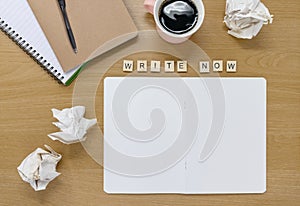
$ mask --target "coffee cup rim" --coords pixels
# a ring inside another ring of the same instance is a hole
[[[168,1],[166,0],[156,0],[154,6],[153,14],[156,25],[160,30],[169,36],[177,38],[185,38],[190,36],[200,29],[201,26],[204,20],[205,12],[204,6],[202,0],[191,0],[195,5],[198,11],[198,17],[196,25],[189,31],[185,33],[181,34],[175,34],[168,31],[164,28],[163,27],[160,22],[158,16],[159,16],[158,12],[161,5],[164,1]]]

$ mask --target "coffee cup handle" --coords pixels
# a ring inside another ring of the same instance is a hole
[[[156,0],[145,0],[144,2],[144,6],[147,11],[152,14],[153,14],[154,10],[153,12],[154,8],[154,5]]]

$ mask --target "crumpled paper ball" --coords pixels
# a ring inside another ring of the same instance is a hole
[[[23,181],[28,182],[35,191],[45,190],[48,184],[54,179],[61,174],[57,172],[56,171],[56,167],[59,161],[61,160],[62,156],[54,151],[51,147],[50,147],[46,145],[45,146],[49,151],[44,150],[40,148],[38,148],[33,152],[26,157],[18,167],[17,170]]]
[[[273,15],[271,15],[267,7],[262,3],[258,0],[226,0],[226,9],[225,13],[224,22],[229,29],[227,33],[237,38],[247,39],[251,39],[257,35],[261,29],[264,24],[272,23],[273,19]]]
[[[87,130],[98,122],[97,121],[96,119],[87,119],[83,117],[85,113],[85,107],[83,106],[75,106],[75,107],[63,109],[64,110],[52,109],[53,117],[54,117],[60,122],[53,122],[54,125],[58,127],[62,131],[58,132],[52,133],[47,136],[53,140],[58,140],[66,144],[70,144],[78,142],[84,141],[86,137]]]

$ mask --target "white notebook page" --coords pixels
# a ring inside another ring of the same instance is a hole
[[[266,189],[266,81],[262,78],[168,78],[120,77],[106,77],[104,86],[104,191],[108,193],[142,194],[151,193],[215,194],[244,193],[263,193]],[[161,165],[167,169],[170,157],[179,154],[181,148],[176,148],[171,155],[165,155],[175,147],[174,139],[179,142],[180,133],[174,136],[167,134],[171,131],[178,129],[177,118],[182,118],[182,123],[179,131],[184,131],[183,137],[186,142],[190,141],[190,134],[186,134],[195,127],[190,125],[195,122],[198,129],[193,143],[183,159],[173,159],[176,164],[166,170],[161,170]],[[150,118],[155,108],[164,112],[165,123],[160,125],[163,130],[158,137],[150,141],[138,141],[152,132],[145,133],[141,136],[133,136],[150,127],[158,119]],[[210,155],[202,161],[201,155],[205,148],[212,148]],[[136,133],[124,129],[123,125],[138,129]],[[222,129],[221,133],[215,134],[215,125],[219,125]],[[184,114],[192,114],[196,114],[192,121]],[[193,99],[187,95],[190,91],[193,95]],[[125,109],[124,113],[120,112],[119,107]],[[182,89],[184,85],[188,85],[187,90]],[[196,108],[192,104],[194,97]],[[155,168],[157,173],[152,173]],[[211,143],[216,147],[210,147]],[[179,106],[181,112],[177,111]],[[219,86],[221,90],[216,90]],[[156,162],[152,162],[153,158]]]

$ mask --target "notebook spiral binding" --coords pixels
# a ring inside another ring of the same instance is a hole
[[[0,17],[0,30],[1,30],[11,39],[25,52],[32,58],[47,72],[55,79],[59,82],[62,83],[61,80],[65,79],[64,78],[64,76],[60,73],[42,56],[21,36],[11,27]]]

